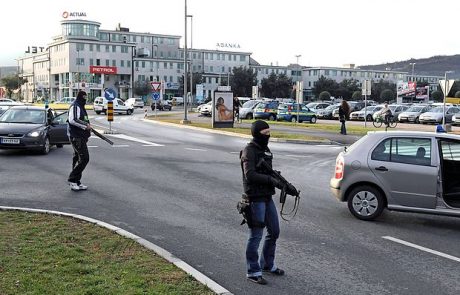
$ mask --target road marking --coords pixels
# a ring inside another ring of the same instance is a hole
[[[155,144],[155,145],[150,144],[146,144],[141,146],[148,147],[153,147],[162,146],[160,145]]]
[[[97,148],[99,146],[89,146],[91,145],[87,146],[89,148]]]
[[[310,155],[283,155],[287,157],[302,158],[308,158],[312,156]]]
[[[402,240],[389,236],[382,236],[383,239],[385,239],[410,247],[423,251],[439,256],[458,262],[460,262],[460,258],[447,254],[434,250],[421,246]]]
[[[112,145],[112,147],[129,147],[129,145]]]
[[[185,148],[186,150],[197,151],[201,151],[205,152],[208,150],[203,149],[189,148]]]
[[[230,152],[230,154],[239,154],[241,152]]]
[[[151,142],[135,138],[135,137],[128,136],[123,134],[106,134],[112,137],[117,137],[115,138],[123,139],[136,142],[142,143],[146,145],[153,146],[163,146],[165,145],[158,144]]]

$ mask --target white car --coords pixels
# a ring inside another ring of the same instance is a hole
[[[125,104],[121,99],[117,98],[116,97],[113,101],[113,112],[115,113],[131,115],[134,111],[134,107],[125,105]],[[93,104],[93,108],[97,115],[98,114],[103,113],[107,113],[107,107],[108,101],[104,98],[106,97],[96,97]]]
[[[211,116],[212,114],[212,101],[209,102],[203,105],[202,106],[199,111],[201,115],[207,116]]]
[[[373,115],[375,113],[379,111],[384,107],[382,106],[369,106],[359,111],[352,112],[350,115],[350,120],[364,120],[365,115],[367,121],[372,121]]]
[[[418,105],[414,105],[405,111],[399,114],[398,119],[399,122],[410,122],[419,123],[419,119],[420,115],[430,110],[429,106]]]
[[[242,119],[253,119],[253,111],[257,104],[261,102],[261,100],[250,100],[246,102],[245,102],[239,110],[239,117]]]
[[[420,123],[424,124],[429,123],[442,123],[443,119],[443,107],[437,107],[433,109],[420,115],[419,119]],[[460,109],[456,107],[447,107],[446,105],[445,111],[446,109],[445,118],[446,122],[451,122],[454,115],[460,112]]]
[[[144,102],[142,98],[129,98],[125,101],[125,105],[128,106],[130,106],[134,108],[139,107],[139,108],[143,108],[144,106]]]

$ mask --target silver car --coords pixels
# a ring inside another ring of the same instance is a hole
[[[330,185],[332,192],[339,201],[346,202],[351,213],[356,217],[363,220],[371,220],[377,218],[385,208],[392,210],[455,216],[460,216],[460,136],[451,134],[409,131],[393,131],[391,132],[370,132],[344,151],[339,154],[336,160],[335,175],[330,181]]]
[[[245,102],[239,110],[239,115],[241,119],[253,119],[253,111],[257,104],[261,102],[261,100],[250,100],[246,102]]]
[[[366,115],[367,121],[372,121],[373,119],[373,114],[380,111],[383,107],[382,105],[377,105],[379,106],[368,106],[359,111],[352,112],[350,115],[350,120],[364,120],[364,119]]]
[[[429,111],[420,115],[419,119],[420,123],[424,124],[429,123],[442,123],[443,117],[443,107],[437,107]],[[451,122],[452,120],[453,115],[454,115],[460,112],[460,109],[456,107],[451,106],[450,108],[446,106],[445,111],[445,118],[446,122]]]
[[[400,122],[408,122],[419,123],[419,119],[420,115],[430,110],[430,107],[428,106],[415,105],[400,114],[399,113],[398,120]]]

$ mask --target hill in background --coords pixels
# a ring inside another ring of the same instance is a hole
[[[434,56],[429,58],[417,59],[413,59],[384,64],[359,66],[360,69],[367,69],[401,71],[408,72],[410,76],[412,72],[412,65],[409,63],[416,63],[414,67],[414,74],[417,75],[440,76],[444,76],[445,71],[454,71],[454,73],[448,74],[450,79],[455,78],[460,79],[460,55],[453,55],[451,56]]]

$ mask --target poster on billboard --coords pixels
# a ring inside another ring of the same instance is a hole
[[[196,84],[196,99],[198,103],[202,103],[204,99],[204,94],[203,96],[204,89],[204,85],[202,84]]]
[[[424,86],[426,87],[417,87],[416,90],[416,99],[424,100],[428,100],[429,98],[429,86]]]
[[[212,108],[213,128],[226,128],[233,127],[234,118],[233,107],[233,92],[225,92],[215,91],[212,104]]]

